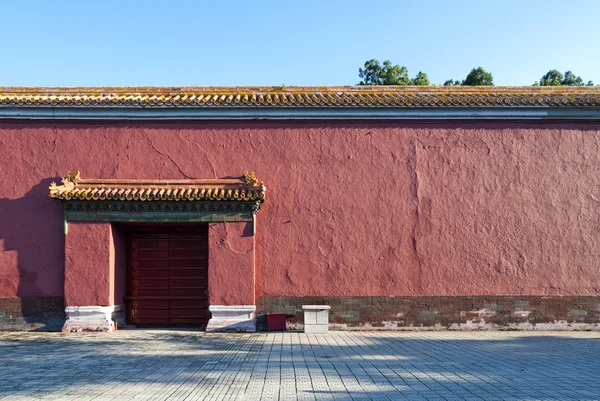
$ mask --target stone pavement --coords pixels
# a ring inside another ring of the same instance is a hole
[[[0,400],[182,400],[504,400],[600,400],[600,332],[331,332],[326,335],[308,335],[300,333],[214,334],[190,331],[133,330],[98,334],[27,333],[0,333]]]

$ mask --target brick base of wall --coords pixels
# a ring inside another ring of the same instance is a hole
[[[288,315],[287,322],[288,329],[301,329],[303,325],[303,316],[302,305],[330,304],[330,329],[347,330],[592,330],[600,330],[600,296],[432,296],[428,297],[378,296],[350,297],[298,297],[258,296],[257,301],[257,324],[259,330],[266,330],[266,313],[284,313]]]
[[[16,297],[12,298],[0,298],[0,331],[60,331],[65,321],[64,307],[64,299],[61,297]]]
[[[257,301],[257,326],[259,330],[266,330],[266,313],[287,313],[287,329],[303,329],[303,314],[302,305],[330,305],[330,329],[347,330],[545,330],[600,330],[600,296],[528,296],[418,297],[386,296],[344,297],[296,297],[258,296]],[[0,298],[0,331],[60,331],[65,321],[63,297],[17,297],[13,298]]]

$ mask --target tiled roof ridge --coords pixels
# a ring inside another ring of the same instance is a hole
[[[306,92],[417,92],[427,93],[432,92],[444,93],[448,92],[461,93],[474,93],[522,92],[533,93],[592,92],[600,92],[600,86],[457,86],[421,86],[389,85],[367,86],[360,85],[352,86],[291,86],[279,85],[277,86],[63,86],[48,87],[36,86],[0,86],[0,94],[17,93],[38,93],[43,94],[76,93],[80,94],[93,93],[142,93],[146,94],[155,93],[201,93],[205,92],[216,93],[262,93],[283,92],[287,93]]]
[[[258,181],[254,173],[245,172],[241,178],[235,179],[210,179],[206,180],[182,179],[153,180],[117,179],[81,179],[79,171],[75,171],[62,178],[62,186],[52,182],[49,188],[51,198],[63,200],[89,200],[154,201],[158,200],[169,201],[222,200],[251,201],[263,201],[266,189],[263,183]]]
[[[245,106],[250,107],[363,107],[466,106],[600,106],[600,87],[498,87],[478,86],[472,87],[414,86],[273,86],[191,87],[0,87],[0,106],[102,106],[145,107],[225,107]]]

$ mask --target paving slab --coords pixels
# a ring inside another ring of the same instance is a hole
[[[196,331],[126,330],[113,333],[75,334],[49,333],[0,333],[0,400],[95,400],[159,400],[180,401],[205,400],[526,400],[600,400],[600,332],[330,332],[326,334],[307,334],[296,332],[237,334],[208,334]]]

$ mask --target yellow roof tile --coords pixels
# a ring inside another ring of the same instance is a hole
[[[311,87],[241,87],[0,87],[0,106],[117,106],[140,107],[221,107],[225,106],[270,107],[399,107],[514,106],[600,106],[600,87],[467,87],[421,86],[333,86]]]
[[[66,177],[62,179],[62,185],[51,184],[49,188],[50,192],[50,197],[62,200],[78,200],[163,201],[193,201],[197,200],[238,201],[264,201],[266,188],[263,183],[258,181],[253,173],[244,172],[243,178],[235,179],[183,180],[129,180],[107,179],[81,179],[79,171],[69,172]]]

